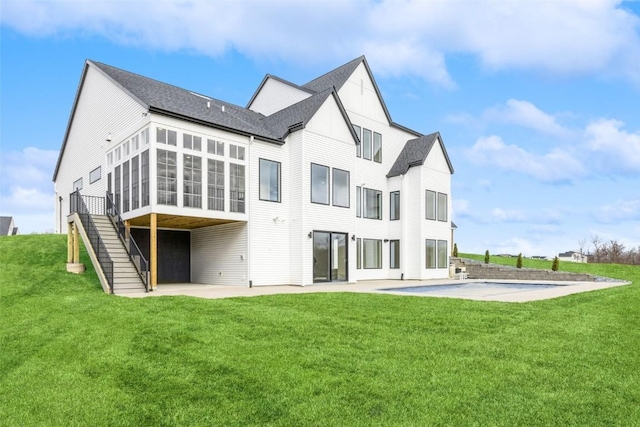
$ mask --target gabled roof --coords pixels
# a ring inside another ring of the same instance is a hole
[[[431,134],[407,141],[395,162],[387,175],[388,178],[406,174],[409,168],[413,166],[422,166],[435,143],[438,142],[440,145],[451,173],[454,172],[453,168],[441,138],[439,131]]]
[[[13,235],[17,233],[17,228],[13,227],[13,217],[9,216],[1,216],[0,219],[0,236],[2,236]]]
[[[271,141],[278,140],[278,136],[263,124],[263,115],[233,104],[208,97],[165,83],[107,65],[102,63],[89,61],[124,90],[138,100],[151,111],[209,124],[220,128],[248,134]]]
[[[266,74],[262,81],[256,90],[247,104],[246,108],[249,109],[251,105],[266,83],[269,79],[273,79],[291,87],[310,94],[315,94],[316,92],[310,89],[303,87],[291,82],[271,74]]]

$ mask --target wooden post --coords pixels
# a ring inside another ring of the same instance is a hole
[[[125,220],[124,222],[125,228],[125,240],[129,240],[130,236],[130,222],[129,220]]]
[[[74,221],[73,226],[74,233],[73,246],[73,262],[75,263],[79,263],[79,233],[77,224]]]
[[[73,241],[73,227],[72,223],[68,223],[68,232],[67,253],[67,263],[72,263],[73,261],[73,248],[74,250]]]
[[[150,224],[150,282],[151,288],[154,289],[157,287],[157,213],[151,213]]]

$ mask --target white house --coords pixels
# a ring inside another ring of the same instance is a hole
[[[14,223],[13,217],[9,216],[0,216],[0,236],[9,236],[18,234],[18,229]]]
[[[580,252],[574,251],[568,251],[563,253],[559,253],[558,257],[559,261],[563,261],[581,263],[587,263],[587,255],[581,254]]]
[[[427,279],[448,277],[451,246],[451,176],[454,171],[439,133],[422,134],[393,122],[365,58],[360,57],[301,86],[267,74],[245,108],[97,62],[86,61],[53,178],[55,184],[57,228],[62,233],[69,210],[69,194],[78,189],[83,196],[103,197],[109,191],[142,251],[151,256],[152,281],[252,286],[285,284],[302,285],[331,281],[352,282],[369,279]]]

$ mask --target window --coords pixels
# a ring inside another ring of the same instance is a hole
[[[210,140],[212,139],[207,139],[207,152],[210,154],[214,154],[220,156],[224,156],[224,143],[220,141]]]
[[[311,163],[311,202],[328,205],[329,203],[329,167]]]
[[[244,160],[245,158],[245,148],[241,146],[237,146],[232,144],[229,145],[230,149],[230,157],[236,159],[240,160]]]
[[[447,195],[443,193],[438,193],[438,207],[437,211],[438,221],[447,221],[447,209],[448,211]]]
[[[139,208],[139,156],[136,156],[131,159],[131,205],[132,203],[131,209],[134,210]]]
[[[208,209],[213,210],[224,211],[224,162],[218,160],[208,159]]]
[[[82,189],[83,187],[83,179],[81,178],[77,180],[73,183],[73,190],[74,192]]]
[[[356,216],[361,218],[362,214],[362,210],[361,201],[362,203],[361,187],[357,185],[356,190]]]
[[[129,155],[130,153],[130,142],[128,141],[126,141],[123,146],[124,155],[125,157]]]
[[[382,219],[382,193],[381,191],[364,188],[364,210],[363,214],[364,218],[375,219]]]
[[[437,267],[440,268],[447,268],[448,260],[447,245],[447,241],[445,240],[438,240],[437,243]]]
[[[121,159],[121,147],[117,147],[115,151],[115,159],[116,161],[120,161]]]
[[[140,146],[139,141],[139,136],[137,135],[132,138],[132,142],[133,150],[136,151],[138,150]]]
[[[101,165],[90,172],[89,176],[90,180],[90,184],[91,184],[101,179]]]
[[[130,202],[129,195],[130,197],[129,178],[130,176],[129,161],[125,161],[123,165],[122,173],[123,177],[122,176],[123,184],[123,208],[122,212],[128,212],[130,207]]]
[[[191,149],[197,151],[201,151],[201,137],[188,134],[184,133],[186,134],[183,134],[183,147],[187,149]]]
[[[426,241],[426,265],[425,265],[427,269],[436,268],[436,240],[428,239]]]
[[[149,128],[145,129],[141,132],[142,145],[144,146],[148,145],[149,141]]]
[[[259,159],[259,178],[260,182],[259,187],[259,196],[260,200],[279,202],[281,201],[280,188],[281,165],[279,162],[263,159]]]
[[[115,199],[114,201],[115,207],[118,212],[118,213],[122,210],[120,209],[121,197],[121,166],[117,166],[114,171],[114,191]]]
[[[357,237],[356,242],[357,246],[357,250],[356,257],[357,257],[356,262],[356,266],[357,270],[362,268],[362,255],[361,257],[362,251],[362,239]]]
[[[158,148],[157,153],[157,203],[160,204],[177,206],[177,156],[175,152],[159,149]]]
[[[382,240],[367,239],[363,239],[363,256],[364,260],[363,264],[365,269],[382,269]]]
[[[202,205],[202,160],[200,157],[184,154],[183,157],[183,175],[184,179],[183,184],[183,206],[200,208]]]
[[[359,142],[356,147],[356,153],[357,157],[361,157],[362,145],[360,142],[361,140],[361,127],[356,125],[353,125],[353,128],[358,138],[358,142]]]
[[[107,165],[110,166],[113,164],[113,159],[114,157],[113,152],[109,152],[107,156]]]
[[[333,171],[333,193],[332,197],[334,206],[346,207],[350,207],[350,192],[349,188],[350,182],[350,175],[348,171],[333,168],[332,173]]]
[[[367,129],[363,129],[363,141],[362,139],[363,149],[362,147],[363,158],[367,160],[371,160],[372,158],[372,134],[371,130]]]
[[[149,169],[149,150],[145,150],[141,155],[141,199],[142,197],[141,204],[143,206],[149,206],[149,197],[150,193],[149,182],[149,178],[150,174]]]
[[[390,220],[399,220],[400,218],[400,191],[390,192]]]
[[[431,220],[436,220],[436,192],[428,190],[426,190],[426,219]]]
[[[244,213],[245,211],[245,165],[230,163],[230,202],[231,204],[230,211]]]
[[[400,267],[400,241],[398,240],[392,240],[388,243],[390,243],[390,268],[393,269],[399,269]]]
[[[373,137],[374,135],[373,142],[373,160],[376,162],[381,163],[382,161],[382,135],[374,132]]]
[[[157,127],[157,142],[174,146],[178,145],[177,144],[177,135],[176,131],[168,130],[163,128]]]

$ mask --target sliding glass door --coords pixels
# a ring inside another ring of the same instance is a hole
[[[348,261],[347,233],[342,233],[313,231],[313,282],[348,281],[347,267]]]

